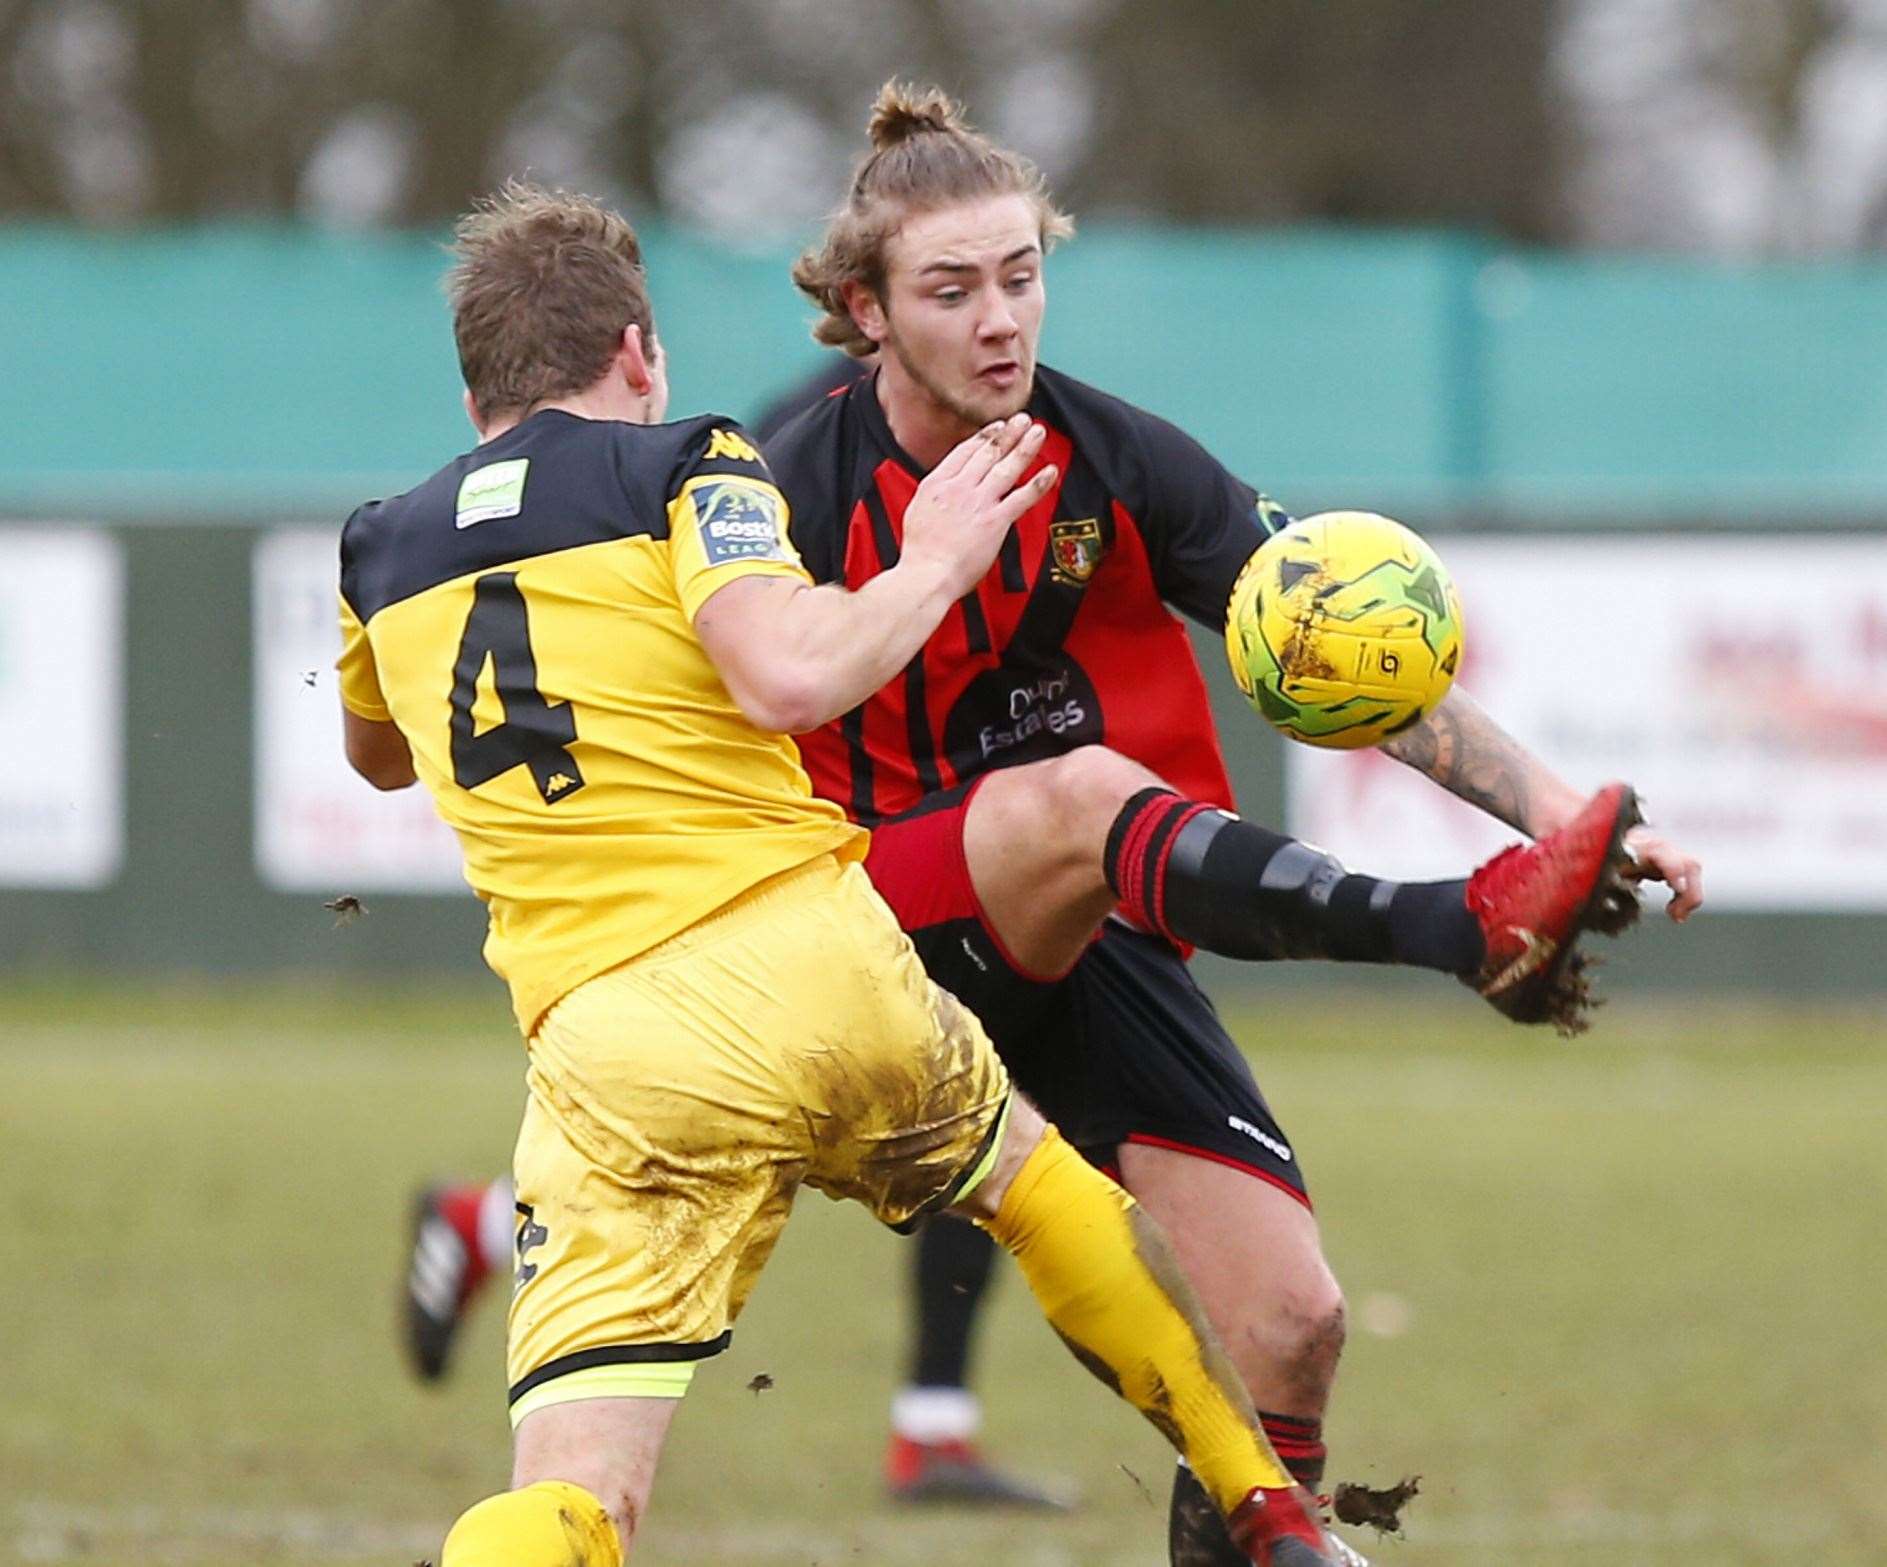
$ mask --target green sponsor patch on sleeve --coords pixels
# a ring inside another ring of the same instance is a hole
[[[488,520],[518,515],[520,509],[530,458],[518,458],[490,464],[469,472],[461,482],[456,503],[455,526],[460,530]]]

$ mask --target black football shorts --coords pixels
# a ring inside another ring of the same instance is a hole
[[[1118,1149],[1124,1142],[1166,1147],[1234,1167],[1281,1188],[1309,1206],[1306,1183],[1296,1155],[1259,1089],[1248,1065],[1179,953],[1167,942],[1110,919],[1066,976],[1030,975],[1010,958],[977,902],[963,848],[962,825],[977,781],[929,796],[921,805],[874,828],[865,870],[911,938],[931,977],[979,1016],[1016,1083],[1092,1162],[1117,1173]]]

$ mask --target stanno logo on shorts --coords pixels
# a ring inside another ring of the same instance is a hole
[[[1290,1147],[1240,1117],[1228,1116],[1229,1127],[1258,1142],[1285,1163],[1291,1162],[1293,1157]]]

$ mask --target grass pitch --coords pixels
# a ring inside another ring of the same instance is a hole
[[[1402,999],[1290,999],[1240,1019],[1275,1107],[1305,1156],[1354,1326],[1330,1427],[1334,1479],[1424,1478],[1406,1532],[1371,1549],[1382,1565],[1878,1563],[1886,1550],[1887,1310],[1887,1027],[1879,1013],[1621,1002],[1577,1045],[1510,1028],[1438,985]],[[14,989],[0,992],[0,1172],[13,1240],[0,1292],[9,1350],[0,1392],[0,1563],[114,1562],[362,1567],[428,1557],[457,1509],[504,1482],[507,1458],[495,1298],[471,1325],[456,1378],[436,1391],[408,1381],[391,1332],[410,1188],[430,1175],[493,1170],[507,1154],[520,1100],[521,1060],[495,986],[459,998],[350,991]],[[727,1356],[703,1369],[665,1462],[639,1565],[1149,1567],[1162,1561],[1168,1465],[1161,1443],[1071,1364],[1007,1270],[985,1331],[979,1369],[994,1449],[1019,1467],[1078,1485],[1085,1510],[1063,1519],[895,1510],[880,1499],[874,1474],[901,1335],[901,1245],[863,1217],[808,1194]]]

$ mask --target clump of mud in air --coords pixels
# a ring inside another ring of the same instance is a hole
[[[1338,1484],[1332,1494],[1331,1505],[1336,1519],[1347,1526],[1371,1526],[1381,1533],[1399,1533],[1402,1528],[1401,1510],[1420,1492],[1420,1476],[1409,1476],[1392,1486],[1380,1490],[1348,1482]]]

